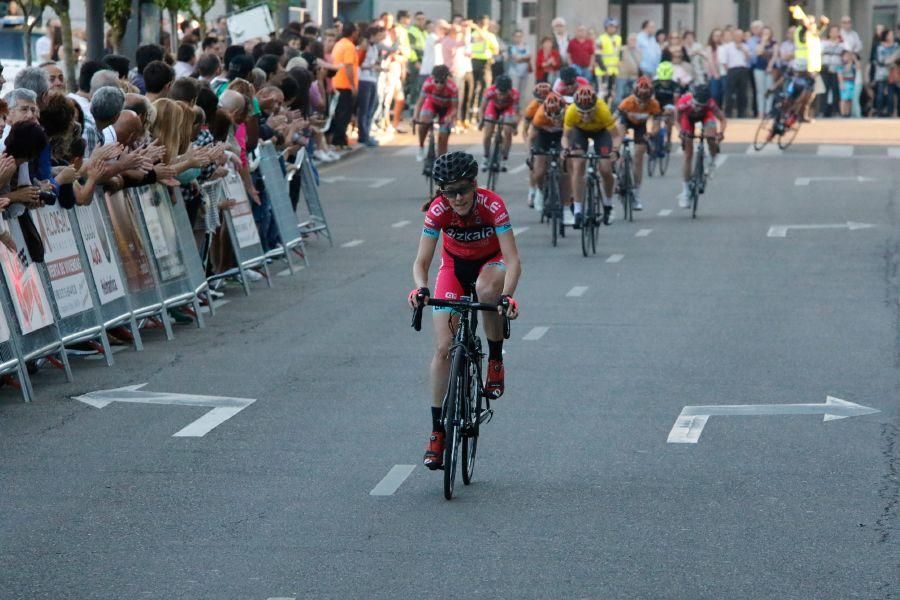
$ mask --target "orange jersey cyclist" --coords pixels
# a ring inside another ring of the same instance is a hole
[[[652,133],[654,126],[654,117],[662,114],[662,109],[659,103],[654,97],[654,91],[652,81],[647,76],[643,76],[638,79],[634,88],[634,93],[623,100],[618,107],[620,133],[624,136],[629,128],[634,131],[634,162],[633,167],[634,195],[633,210],[643,210],[640,200],[640,187],[642,182],[643,162],[648,142],[647,133]]]
[[[539,211],[543,210],[543,200],[542,184],[548,161],[548,157],[540,154],[548,152],[553,149],[561,150],[564,115],[566,106],[561,96],[552,91],[535,113],[529,138],[529,143],[532,151],[538,154],[533,157],[533,168],[530,179],[529,198],[529,206]],[[561,178],[560,198],[567,198],[568,184],[567,178]]]

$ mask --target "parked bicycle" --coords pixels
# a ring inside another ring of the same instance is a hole
[[[443,462],[443,496],[449,501],[453,496],[457,465],[461,462],[462,482],[468,486],[473,479],[480,426],[490,421],[493,415],[489,398],[484,392],[482,371],[484,356],[481,340],[477,333],[477,311],[497,312],[498,304],[479,303],[474,290],[468,290],[469,295],[456,300],[428,299],[428,306],[451,308],[459,315],[454,338],[450,350],[451,364],[448,388],[442,404],[442,421],[445,433],[445,444]],[[412,325],[416,331],[420,331],[423,311],[426,305],[422,304],[413,310]],[[503,317],[504,338],[508,339],[510,335],[510,319]]]

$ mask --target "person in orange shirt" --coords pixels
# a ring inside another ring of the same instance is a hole
[[[653,82],[646,76],[642,76],[637,80],[633,94],[627,97],[618,106],[620,134],[624,136],[629,128],[634,131],[634,163],[633,167],[634,195],[633,210],[643,210],[639,195],[643,170],[643,162],[648,142],[648,133],[652,133],[654,122],[652,117],[662,114],[662,109],[659,103],[654,97]]]
[[[334,88],[338,95],[338,100],[329,130],[332,146],[349,146],[349,141],[346,133],[352,117],[358,89],[358,80],[359,59],[356,48],[357,42],[359,36],[357,28],[354,23],[348,23],[343,26],[342,37],[335,45],[332,51],[333,62],[340,66],[332,81]]]

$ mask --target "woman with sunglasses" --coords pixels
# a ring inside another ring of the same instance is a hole
[[[483,325],[489,348],[488,372],[484,391],[495,399],[503,394],[505,376],[502,353],[503,338],[502,313],[512,320],[518,316],[518,306],[513,297],[521,272],[521,264],[507,209],[502,199],[492,191],[477,187],[478,163],[471,154],[455,151],[438,157],[433,168],[433,178],[441,192],[428,207],[413,269],[415,289],[408,296],[409,305],[414,308],[432,296],[428,287],[429,271],[440,236],[443,240],[440,266],[436,281],[434,298],[456,300],[474,289],[480,302],[498,303],[498,314],[484,313]],[[448,309],[434,308],[435,351],[430,368],[432,431],[424,458],[424,465],[431,470],[442,468],[444,444],[444,431],[441,422],[441,403],[448,384],[450,365],[449,351],[454,333],[451,326],[452,314]]]

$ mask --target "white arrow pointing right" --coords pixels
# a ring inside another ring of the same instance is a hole
[[[853,231],[862,229],[875,228],[873,224],[849,222],[837,224],[809,224],[787,225],[774,225],[770,227],[767,233],[767,237],[780,238],[786,238],[789,230],[813,230],[836,229],[843,229]]]

